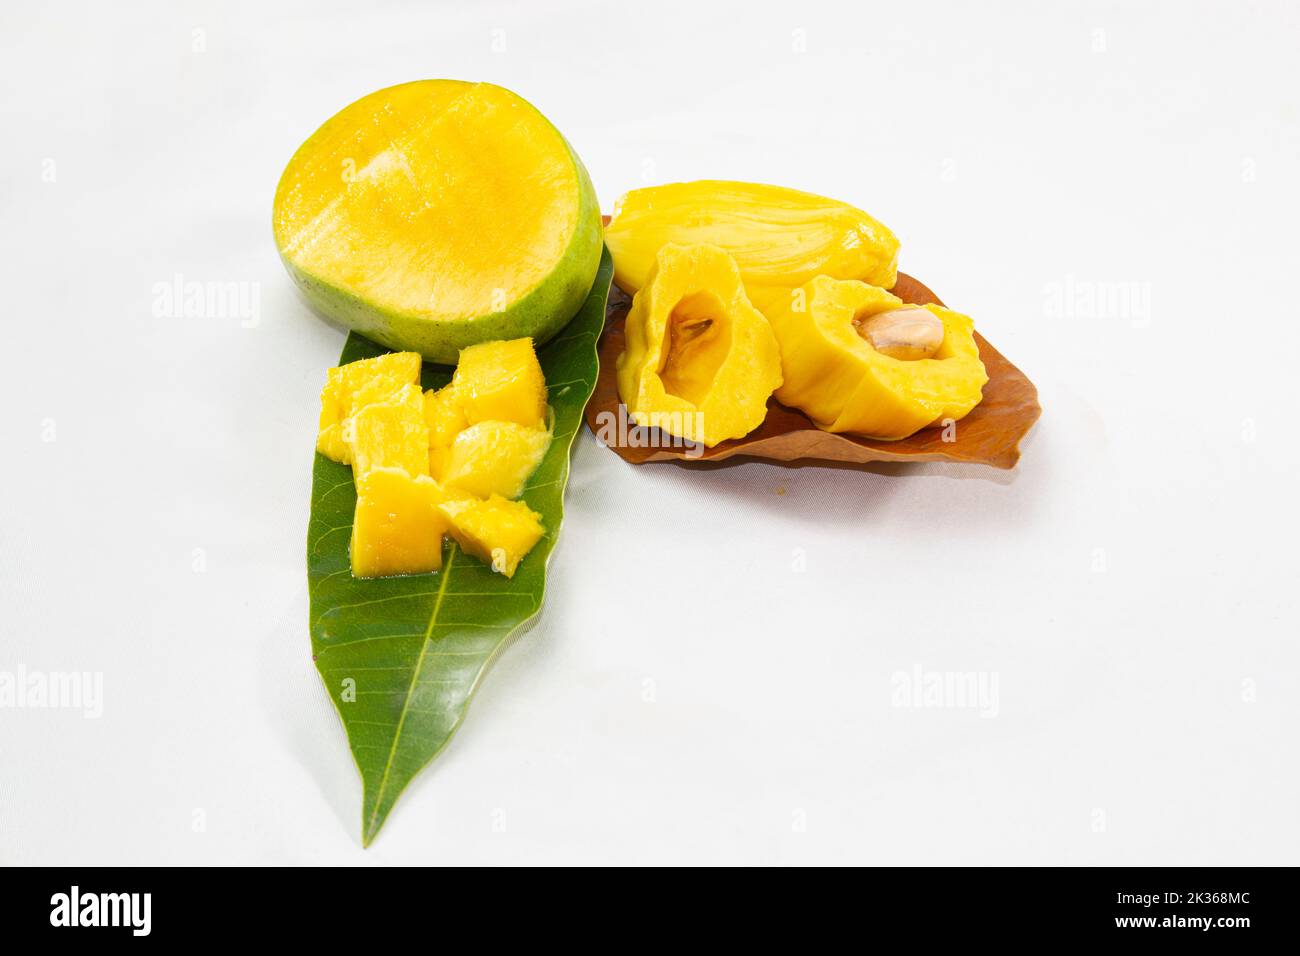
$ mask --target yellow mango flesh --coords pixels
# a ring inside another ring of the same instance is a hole
[[[902,301],[884,290],[860,282],[819,277],[804,285],[790,301],[775,302],[766,312],[780,345],[784,381],[775,396],[784,404],[803,410],[822,429],[888,440],[902,439],[929,425],[962,418],[981,400],[983,387],[988,379],[975,342],[971,318],[935,305],[923,306],[944,324],[944,341],[932,359],[909,360],[892,358],[876,351],[857,331],[855,323],[873,315],[902,307]]]
[[[512,501],[544,457],[552,437],[544,426],[546,385],[529,338],[463,350],[470,360],[456,381],[442,389],[421,392],[418,384],[422,360],[418,353],[394,353],[331,369],[322,393],[320,447],[333,458],[352,465],[358,495],[351,542],[352,571],[357,578],[433,572],[442,566],[442,535],[451,527],[451,513],[458,516],[457,538],[465,549],[509,576],[543,534],[540,517],[521,502]],[[515,420],[468,421],[467,408],[474,414],[510,414],[536,425],[524,425]],[[446,489],[434,478],[448,477]]]
[[[349,427],[348,420],[358,409],[371,402],[384,400],[398,393],[405,385],[418,384],[422,360],[416,352],[398,352],[358,361],[328,370],[326,386],[322,389],[317,448],[324,455],[343,464],[352,464],[351,450],[346,437]]]
[[[454,386],[449,385],[439,390],[429,390],[424,393],[424,413],[429,435],[429,475],[441,481],[446,460],[457,434],[468,426]]]
[[[374,468],[393,468],[402,470],[413,477],[429,474],[429,433],[424,414],[424,399],[418,385],[406,385],[397,393],[385,401],[370,403],[357,410],[350,419],[348,439],[351,450],[354,477],[358,479]]]
[[[493,294],[512,300],[539,282],[563,255],[576,225],[579,198],[572,160],[562,138],[536,112],[503,88],[457,81],[408,83],[376,92],[349,107],[352,112],[376,118],[370,123],[330,121],[308,142],[315,162],[290,167],[276,211],[276,227],[285,234],[284,252],[302,268],[393,309],[451,322],[493,312]],[[418,116],[422,121],[401,126],[377,121],[384,116]],[[477,133],[489,125],[497,134],[489,138]],[[340,180],[348,186],[342,194],[335,187]],[[525,259],[517,254],[521,247],[531,252]]]
[[[619,394],[633,419],[639,424],[657,427],[671,434],[710,446],[747,434],[765,420],[767,399],[782,382],[780,353],[768,320],[749,302],[736,262],[724,250],[708,245],[683,246],[668,244],[659,249],[644,286],[635,295],[625,323],[626,346],[617,363]]]
[[[886,289],[895,285],[899,242],[890,230],[863,211],[842,202],[788,188],[739,182],[705,180],[643,188],[626,193],[616,204],[604,237],[615,264],[615,282],[630,294],[647,286],[658,250],[667,243],[707,243],[723,249],[735,259],[751,301],[762,311],[773,301],[818,275],[860,280]]]
[[[352,572],[355,577],[370,578],[401,574],[428,573],[442,567],[442,537],[448,528],[447,518],[438,505],[442,495],[435,482],[426,475],[413,476],[399,469],[374,468],[357,479],[357,500],[350,547]]]
[[[280,181],[274,201],[273,232],[282,260],[315,309],[393,349],[415,349],[434,362],[454,363],[458,349],[477,342],[532,334],[543,342],[564,325],[581,304],[595,276],[601,252],[599,207],[587,172],[562,135],[534,107],[510,91],[491,84],[426,79],[380,90],[352,103],[322,125],[294,154]]]
[[[486,500],[474,499],[447,499],[438,507],[449,522],[449,531],[463,550],[491,564],[494,571],[512,577],[522,559],[541,538],[544,532],[540,515],[530,509],[524,502],[508,500],[500,495],[493,495]]]
[[[524,427],[515,422],[483,421],[469,426],[456,436],[442,466],[440,481],[449,490],[454,489],[481,498],[498,495],[513,499],[520,494],[528,478],[543,459],[551,441],[551,432],[541,429]]]
[[[453,378],[453,384],[468,425],[490,420],[515,422],[525,427],[538,428],[545,426],[547,387],[530,338],[483,343],[462,350]]]

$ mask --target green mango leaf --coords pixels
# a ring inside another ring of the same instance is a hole
[[[351,577],[349,547],[356,495],[350,468],[316,454],[307,545],[311,640],[315,664],[341,717],[363,782],[362,843],[370,845],[406,785],[445,747],[461,723],[483,675],[517,629],[539,611],[543,599],[547,560],[560,529],[572,444],[598,375],[597,341],[603,325],[613,265],[606,250],[585,303],[570,324],[538,352],[554,414],[554,439],[543,461],[528,482],[523,497],[542,517],[546,533],[509,580],[449,541],[439,573],[364,580]],[[341,354],[341,364],[382,354],[387,350],[352,332]],[[440,387],[451,378],[451,369],[426,364],[421,378],[424,388]]]

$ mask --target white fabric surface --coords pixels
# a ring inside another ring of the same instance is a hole
[[[7,322],[0,422],[0,671],[102,673],[102,717],[71,709],[0,708],[0,863],[784,862],[1185,864],[1297,862],[1296,446],[1293,407],[1300,328],[1295,293],[1300,8],[1292,4],[999,4],[747,3],[739,16],[701,3],[397,4],[155,2],[126,5],[9,3],[0,12],[2,263]],[[297,300],[270,241],[271,194],[290,153],[321,121],[354,98],[394,82],[429,76],[488,79],[515,89],[549,115],[585,158],[605,207],[631,186],[709,176],[785,183],[857,202],[899,232],[903,265],[964,312],[1039,385],[1045,413],[1014,474],[964,468],[629,467],[583,433],[544,613],[491,672],[457,740],[405,795],[371,850],[358,847],[360,786],[341,729],[310,661],[303,557],[317,391],[343,340]],[[177,277],[256,290],[259,321],[156,314],[157,289]],[[996,679],[996,707],[899,707],[915,669]],[[1135,297],[1094,310],[1086,296],[1126,289]]]

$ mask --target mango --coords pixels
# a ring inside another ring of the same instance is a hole
[[[358,494],[351,539],[352,573],[359,578],[438,571],[442,564],[442,538],[456,516],[455,532],[463,547],[509,577],[543,533],[540,517],[521,502],[513,501],[544,458],[552,438],[547,422],[547,385],[529,337],[467,347],[449,385],[422,393],[420,387],[421,357],[417,352],[393,353],[331,369],[322,393],[318,448],[333,459],[351,464]]]
[[[454,386],[449,385],[439,390],[429,390],[424,393],[423,407],[429,438],[429,474],[439,481],[442,477],[446,460],[457,434],[469,425]]]
[[[529,428],[544,428],[546,418],[547,386],[530,338],[522,338],[514,340],[485,343],[464,349],[460,354],[452,382],[466,421],[469,425],[489,420],[515,422]]]
[[[393,468],[402,470],[413,477],[429,475],[429,434],[424,415],[423,395],[418,385],[406,385],[389,399],[364,405],[351,416],[347,437],[351,452],[354,477],[359,479],[374,468]]]
[[[857,280],[888,289],[896,283],[899,242],[888,228],[861,210],[842,202],[784,187],[739,182],[703,180],[631,190],[618,201],[604,235],[615,264],[615,282],[631,295],[647,285],[659,248],[668,243],[686,244],[705,243],[721,248],[735,259],[751,302],[763,312],[774,299],[788,299],[791,291],[818,275]]]
[[[457,435],[445,457],[439,478],[445,487],[486,499],[493,495],[515,498],[521,493],[527,480],[543,459],[551,441],[551,433],[547,430],[526,427],[512,421],[495,421],[489,420],[470,425]]]
[[[636,293],[625,321],[626,345],[616,364],[620,396],[634,421],[710,447],[728,439],[741,437],[762,424],[768,399],[782,381],[778,343],[766,318],[748,300],[736,260],[717,246],[667,244],[659,249],[644,286]]]
[[[351,568],[354,576],[364,578],[437,571],[442,565],[442,537],[449,527],[448,519],[438,505],[443,496],[435,482],[426,475],[413,476],[400,469],[377,467],[357,478],[357,499],[350,548]]]
[[[272,230],[282,261],[311,306],[322,315],[394,350],[416,351],[435,363],[454,364],[461,349],[482,342],[531,336],[539,345],[553,336],[578,311],[595,278],[601,253],[600,209],[589,175],[571,146],[538,110],[510,91],[491,84],[424,79],[380,90],[345,107],[313,133],[291,158],[276,189]]]
[[[450,533],[464,551],[491,564],[494,571],[512,578],[522,559],[541,538],[544,533],[540,515],[520,501],[512,501],[495,494],[486,499],[447,499],[437,506],[448,522]]]
[[[416,352],[398,352],[358,361],[328,370],[326,384],[322,391],[317,446],[319,452],[340,463],[351,464],[351,450],[345,436],[350,427],[348,421],[357,409],[372,402],[388,398],[400,391],[404,385],[419,384],[422,357]]]

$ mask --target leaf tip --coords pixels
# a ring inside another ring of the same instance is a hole
[[[383,824],[382,820],[373,820],[363,821],[361,836],[362,849],[367,849],[372,844]]]

